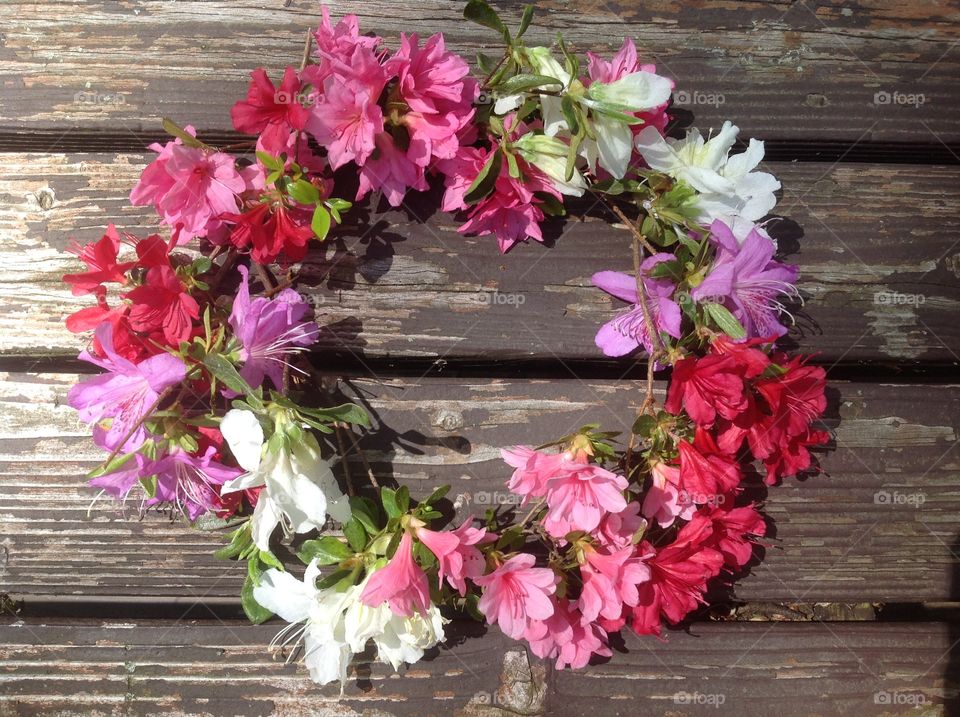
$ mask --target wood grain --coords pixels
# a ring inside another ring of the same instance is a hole
[[[586,714],[687,716],[736,714],[748,717],[834,715],[904,715],[908,714],[943,715],[956,706],[958,676],[953,630],[942,624],[841,624],[697,624],[690,633],[671,632],[666,643],[631,636],[608,661],[581,671],[555,671],[491,627],[481,638],[482,626],[453,623],[446,629],[459,639],[396,676],[368,655],[354,662],[343,699],[337,699],[338,687],[312,685],[302,665],[286,665],[268,655],[267,644],[281,623],[253,626],[237,622],[73,622],[69,624],[32,619],[0,625],[0,713],[5,717],[76,714],[95,715],[390,715],[500,717],[508,714],[574,716]]]
[[[827,424],[835,430],[836,448],[822,457],[823,474],[770,489],[765,502],[772,530],[765,557],[735,588],[736,599],[794,602],[843,601],[856,602],[960,599],[955,557],[960,537],[960,466],[956,410],[960,387],[836,383],[832,386]],[[236,599],[243,570],[211,557],[223,536],[195,530],[155,512],[139,519],[135,499],[123,509],[103,498],[86,514],[94,496],[81,477],[100,457],[72,410],[62,404],[73,374],[6,374],[0,384],[0,408],[7,419],[0,438],[0,591],[28,600],[127,596],[202,603],[206,599]],[[606,429],[626,431],[641,387],[634,381],[448,379],[431,376],[420,378],[357,378],[343,385],[343,397],[357,397],[373,413],[375,430],[362,441],[381,481],[397,480],[421,498],[445,482],[453,486],[450,496],[463,515],[510,501],[504,485],[510,474],[497,453],[502,445],[551,441],[587,422],[600,420]],[[358,483],[363,472],[355,462],[352,476]]]
[[[604,269],[629,270],[628,231],[587,201],[582,209],[586,216],[549,227],[552,249],[531,242],[502,257],[489,237],[467,238],[457,234],[455,220],[430,210],[438,195],[414,195],[405,210],[378,212],[366,205],[358,208],[335,242],[315,248],[302,272],[301,290],[315,304],[320,321],[329,327],[317,348],[358,361],[390,357],[464,359],[538,358],[548,360],[603,359],[592,341],[597,328],[623,306],[590,285],[590,275]],[[878,165],[770,164],[786,188],[778,210],[790,220],[771,225],[788,260],[801,264],[801,289],[809,303],[799,311],[789,345],[814,354],[824,363],[957,364],[960,360],[960,279],[960,168]],[[142,236],[157,230],[152,210],[128,207],[127,194],[143,165],[143,155],[0,154],[0,355],[35,357],[73,356],[84,342],[65,330],[63,316],[84,305],[59,279],[81,265],[65,251],[72,236],[83,242],[99,238],[107,222]]]
[[[528,36],[529,44],[549,44],[560,30],[577,49],[613,52],[623,36],[634,36],[644,57],[677,82],[679,119],[710,128],[731,117],[748,135],[768,139],[860,142],[905,141],[939,150],[960,140],[957,37],[960,8],[955,2],[807,4],[773,1],[689,3],[604,0],[542,0],[536,3],[539,18]],[[263,64],[275,73],[300,59],[304,29],[318,24],[319,11],[313,0],[244,0],[216,4],[200,0],[172,3],[149,0],[70,2],[6,2],[1,5],[0,131],[9,143],[50,152],[83,136],[109,133],[115,142],[129,141],[130,134],[155,134],[164,115],[208,131],[230,129],[228,108],[245,93],[249,71]],[[406,5],[376,0],[332,3],[331,14],[357,13],[364,30],[381,34],[394,46],[399,32],[444,32],[450,47],[472,59],[476,49],[498,52],[496,34],[461,20],[462,3],[433,0]],[[511,25],[518,23],[522,2],[495,2]]]

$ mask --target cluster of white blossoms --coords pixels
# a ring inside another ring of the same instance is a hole
[[[398,669],[402,663],[412,664],[420,660],[426,651],[444,640],[444,625],[447,621],[433,604],[422,614],[415,612],[409,616],[396,615],[385,602],[373,608],[361,602],[360,596],[366,585],[366,580],[345,590],[333,588],[322,589],[315,587],[320,570],[314,560],[307,566],[303,581],[298,580],[289,573],[274,569],[266,571],[253,591],[255,601],[292,624],[277,636],[273,644],[283,646],[303,640],[305,663],[313,680],[321,685],[340,680],[342,691],[347,679],[348,666],[354,655],[363,652],[368,642],[373,640],[380,660]]]

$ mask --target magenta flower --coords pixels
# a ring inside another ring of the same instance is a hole
[[[466,578],[473,579],[482,575],[485,565],[483,555],[476,546],[496,539],[494,535],[486,535],[486,529],[472,528],[473,517],[469,517],[460,527],[452,531],[435,532],[421,527],[417,532],[417,537],[437,558],[439,565],[439,582],[445,580],[464,597],[467,593]]]
[[[133,205],[153,204],[164,223],[170,226],[181,225],[181,243],[195,237],[204,237],[222,228],[221,214],[238,211],[237,196],[247,188],[247,184],[237,169],[233,157],[227,154],[184,145],[178,138],[162,146],[155,144],[150,147],[160,154],[144,171],[138,183],[129,195]],[[192,128],[186,127],[187,131],[193,134]]]
[[[186,375],[186,367],[181,359],[168,353],[160,353],[135,364],[115,352],[113,345],[113,329],[107,321],[96,327],[95,336],[105,354],[105,358],[98,358],[85,351],[80,354],[79,358],[106,369],[108,373],[92,377],[73,386],[68,393],[67,403],[79,412],[80,419],[89,424],[96,424],[106,419],[112,419],[110,425],[98,437],[104,447],[110,450],[136,450],[147,438],[147,431],[140,423],[156,402],[163,391],[183,381]],[[129,433],[129,440],[120,444]]]
[[[405,532],[392,559],[385,566],[372,573],[360,596],[360,601],[370,607],[378,607],[385,602],[389,603],[390,609],[397,615],[408,617],[412,616],[415,610],[422,614],[426,613],[430,605],[429,589],[426,575],[414,560],[412,539],[410,533]]]
[[[392,207],[400,206],[408,188],[424,191],[428,188],[423,167],[419,166],[408,158],[408,154],[397,148],[390,134],[383,132],[378,135],[375,140],[377,152],[367,160],[360,169],[359,185],[356,197],[359,200],[372,190],[382,192]]]
[[[315,104],[306,128],[327,151],[331,166],[334,170],[352,160],[362,166],[376,149],[376,137],[383,131],[383,114],[377,102],[380,93],[364,86],[350,85],[328,80],[327,87],[320,100]],[[382,90],[381,82],[378,90]]]
[[[202,456],[195,456],[176,448],[155,462],[151,469],[151,473],[156,476],[156,494],[146,501],[146,505],[169,503],[174,505],[192,521],[196,520],[199,516],[219,506],[219,487],[240,475],[242,470],[224,465],[213,458],[217,450],[211,445]]]
[[[624,510],[627,504],[622,492],[627,486],[626,478],[606,470],[595,464],[566,461],[562,469],[548,480],[545,496],[548,508],[543,523],[545,530],[554,537],[562,538],[572,531],[591,532],[596,529],[605,513],[617,513]]]
[[[740,245],[731,229],[719,219],[710,226],[710,239],[717,249],[714,265],[702,283],[691,292],[693,300],[723,303],[744,326],[748,337],[780,337],[788,331],[781,323],[779,316],[785,306],[776,298],[781,295],[798,296],[795,285],[799,272],[797,267],[774,260],[775,244],[754,228]]]
[[[550,568],[535,568],[535,558],[532,554],[520,553],[511,558],[493,572],[474,579],[473,582],[484,589],[478,604],[479,610],[486,616],[488,624],[498,624],[505,634],[515,639],[524,638],[532,621],[545,621],[554,613],[554,603],[551,597],[555,592],[559,579]]]
[[[254,388],[261,386],[265,376],[270,378],[276,388],[282,388],[283,367],[288,363],[289,354],[315,342],[320,330],[314,322],[302,320],[309,310],[309,306],[298,293],[290,289],[285,289],[272,298],[258,297],[251,299],[249,292],[249,275],[246,267],[240,266],[238,270],[243,278],[233,305],[229,322],[242,346],[240,358],[244,362],[239,374]]]
[[[595,342],[605,355],[615,357],[626,355],[642,345],[649,355],[654,349],[654,339],[649,333],[640,304],[635,277],[620,272],[604,271],[592,275],[593,284],[608,293],[633,305],[604,325],[597,333]],[[668,278],[650,278],[647,274],[659,263],[673,259],[673,254],[659,253],[647,258],[640,266],[651,318],[657,329],[679,339],[682,319],[680,307],[672,298],[675,286]]]

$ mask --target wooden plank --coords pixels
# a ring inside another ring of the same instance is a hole
[[[412,197],[408,211],[357,211],[363,221],[343,228],[340,241],[315,249],[304,269],[302,289],[316,305],[321,322],[331,325],[319,348],[366,359],[388,357],[592,359],[603,358],[592,342],[597,328],[623,306],[589,284],[591,273],[606,269],[630,270],[627,230],[610,224],[601,207],[593,206],[584,218],[550,226],[554,246],[522,245],[503,258],[489,237],[465,238],[456,233],[457,222],[431,209],[438,195]],[[960,168],[876,165],[770,164],[786,188],[779,209],[793,221],[775,226],[784,252],[802,267],[801,289],[810,301],[799,314],[793,344],[826,363],[875,361],[956,364],[960,353],[960,328],[955,319],[960,309]],[[142,167],[143,155],[4,154],[0,164],[0,356],[75,356],[83,342],[63,327],[62,317],[83,305],[59,280],[64,272],[76,270],[80,263],[64,252],[72,236],[84,242],[98,238],[108,222],[143,236],[157,229],[152,210],[128,207],[127,194]]]
[[[822,458],[825,474],[769,489],[765,509],[774,529],[765,558],[735,589],[735,599],[777,602],[908,602],[960,599],[955,567],[960,520],[960,459],[957,454],[960,386],[889,385],[834,382],[831,388],[827,424],[835,430],[836,448]],[[206,599],[236,600],[243,573],[235,565],[212,558],[221,535],[194,530],[155,513],[138,520],[135,503],[124,510],[104,499],[87,512],[95,493],[83,484],[82,475],[101,457],[63,399],[75,376],[63,374],[0,374],[0,409],[6,418],[0,439],[0,591],[29,601],[127,596],[202,602]],[[556,438],[589,421],[599,421],[609,430],[627,430],[641,388],[638,382],[429,378],[355,379],[343,388],[344,397],[359,396],[375,416],[375,432],[362,440],[380,478],[407,484],[415,496],[424,496],[439,484],[450,483],[462,516],[508,500],[504,485],[510,473],[498,456],[498,448],[517,443],[539,443]]]
[[[959,53],[956,48],[960,6],[928,0],[908,6],[893,2],[807,5],[782,1],[720,2],[694,6],[679,2],[606,0],[538,1],[539,20],[527,38],[531,44],[550,43],[561,30],[576,48],[611,52],[624,36],[634,36],[646,57],[677,82],[681,120],[693,113],[702,127],[717,127],[731,117],[750,135],[775,140],[904,141],[939,149],[960,139]],[[245,91],[249,71],[263,63],[274,72],[300,58],[304,28],[317,25],[318,9],[314,0],[207,2],[75,0],[71,2],[5,2],[1,7],[0,129],[9,144],[30,144],[32,149],[51,150],[94,132],[107,132],[118,142],[129,142],[130,133],[156,132],[164,115],[206,130],[230,129],[228,109]],[[496,35],[461,20],[462,4],[431,0],[403,7],[383,0],[332,3],[332,14],[357,13],[363,30],[380,33],[394,44],[399,32],[445,32],[450,47],[472,58],[476,48],[497,51]],[[513,25],[517,22],[522,2],[496,2]],[[917,102],[923,110],[923,121],[918,121]]]
[[[951,714],[957,698],[956,626],[939,623],[894,624],[806,623],[695,624],[688,634],[671,631],[667,643],[631,636],[609,661],[582,670],[560,672],[538,660],[493,627],[481,637],[482,627],[455,622],[446,628],[455,638],[452,643],[396,676],[366,655],[355,663],[343,699],[337,700],[338,687],[312,685],[303,666],[285,665],[267,654],[267,644],[280,624],[252,626],[236,622],[54,622],[30,619],[0,626],[0,713],[7,717],[34,715],[230,715],[297,714],[460,715],[464,717],[492,717],[507,714],[574,716],[739,714],[745,717],[763,716]]]

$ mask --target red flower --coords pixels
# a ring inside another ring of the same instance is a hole
[[[247,100],[238,101],[231,110],[231,116],[235,130],[248,134],[259,134],[271,125],[286,126],[291,129],[303,130],[309,115],[307,109],[300,104],[299,97],[302,85],[293,66],[288,66],[285,71],[283,80],[278,90],[261,67],[251,73],[252,80],[248,90]]]
[[[713,507],[700,508],[700,514],[708,518],[712,523],[713,532],[709,544],[723,555],[725,565],[732,569],[742,568],[752,557],[753,543],[750,539],[751,536],[762,537],[766,532],[766,523],[754,504],[738,507],[727,507],[733,505],[734,496],[728,494],[723,502]]]
[[[134,266],[133,262],[117,262],[120,240],[119,236],[113,224],[110,224],[101,239],[81,247],[76,242],[67,250],[78,256],[87,266],[87,272],[64,275],[63,280],[70,284],[73,295],[78,296],[95,292],[106,282],[124,283],[126,279],[125,273]]]
[[[747,403],[744,393],[744,383],[741,369],[732,355],[709,355],[701,358],[689,357],[675,363],[665,408],[677,416],[682,407],[696,424],[707,427],[712,426],[718,414],[729,419],[736,417],[745,409]]]
[[[313,231],[308,220],[301,224],[293,217],[302,213],[293,211],[279,203],[275,205],[266,202],[258,204],[242,214],[224,214],[221,218],[235,224],[230,237],[230,242],[240,250],[252,245],[251,255],[254,261],[261,264],[273,263],[282,252],[289,261],[300,261],[306,256],[309,239],[314,236]]]
[[[720,335],[712,341],[710,349],[715,355],[730,356],[735,360],[744,378],[750,379],[760,376],[767,368],[771,364],[771,360],[767,353],[757,348],[759,346],[772,344],[776,337],[764,338],[758,338],[737,342],[724,335]]]
[[[722,454],[711,434],[698,428],[693,445],[684,439],[679,442],[680,470],[680,487],[690,500],[696,503],[706,502],[712,496],[733,491],[740,484],[741,476],[738,464],[728,456]]]
[[[133,302],[129,315],[129,323],[133,330],[147,333],[159,331],[170,346],[177,347],[181,342],[189,339],[193,328],[193,321],[199,317],[199,307],[195,299],[186,291],[183,283],[169,264],[153,266],[148,270],[145,283],[127,293],[124,297]]]
[[[821,416],[826,408],[825,386],[826,380],[824,368],[803,364],[803,357],[797,357],[784,366],[786,373],[779,377],[756,381],[756,389],[765,399],[777,421],[789,436],[797,436],[804,432],[814,420]]]
[[[719,574],[724,562],[723,555],[709,544],[713,539],[713,526],[710,520],[699,514],[680,530],[674,542],[659,550],[647,564],[651,571],[651,580],[641,586],[640,602],[631,612],[631,627],[636,633],[660,635],[661,631],[661,615],[671,623],[677,623],[703,602],[703,595],[708,581]],[[650,544],[643,544],[644,548],[651,549]]]
[[[765,482],[770,485],[775,484],[779,478],[797,474],[810,468],[814,461],[807,447],[826,444],[830,437],[826,431],[812,430],[808,430],[797,436],[790,437],[780,444],[773,453],[764,459],[766,470]]]

